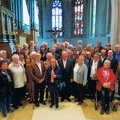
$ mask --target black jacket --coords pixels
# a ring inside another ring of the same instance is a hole
[[[4,97],[6,96],[10,96],[12,94],[14,86],[13,80],[13,76],[11,71],[7,69],[7,73],[8,73],[11,79],[11,82],[8,82],[8,78],[7,77],[1,70],[0,68],[0,100]]]

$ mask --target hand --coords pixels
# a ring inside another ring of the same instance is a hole
[[[116,78],[116,83],[118,83],[118,80]]]
[[[86,84],[83,84],[83,86],[86,86]]]
[[[75,79],[70,79],[71,84],[74,80]]]
[[[53,78],[57,78],[56,77],[55,73],[54,75],[52,75]]]
[[[40,83],[41,83],[45,80],[41,79],[37,82]]]
[[[107,83],[104,83],[103,86],[105,88],[107,88]]]

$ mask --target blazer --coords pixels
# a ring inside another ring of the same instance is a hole
[[[103,68],[99,68],[97,73],[97,77],[98,81],[97,86],[98,91],[100,91],[102,86],[104,83],[103,76],[102,72]],[[109,69],[110,75],[110,77],[108,81],[109,82],[111,83],[110,88],[113,92],[115,89],[114,83],[116,79],[116,77],[112,69]]]
[[[69,59],[67,59],[66,65],[65,69],[64,67],[62,58],[58,60],[58,64],[62,71],[62,81],[65,81],[66,85],[70,85],[70,79],[73,79],[73,61],[72,61]]]
[[[45,66],[43,61],[39,61],[41,62],[41,66],[42,74],[41,73],[38,66],[35,61],[31,63],[31,74],[32,78],[35,83],[38,83],[40,79],[45,79]]]

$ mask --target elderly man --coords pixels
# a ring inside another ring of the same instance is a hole
[[[39,101],[44,105],[46,105],[45,101],[43,100],[44,96],[44,92],[45,84],[44,82],[45,78],[45,66],[43,62],[41,60],[40,62],[41,56],[41,54],[40,53],[36,53],[35,56],[35,61],[32,62],[31,67],[31,75],[34,82],[35,96],[35,106],[38,107],[39,107]],[[39,96],[39,91],[40,93],[40,99]],[[39,97],[39,100],[38,99]]]
[[[110,65],[110,67],[113,71],[115,75],[118,64],[118,60],[113,56],[113,51],[111,50],[109,50],[107,54],[107,58],[105,58],[111,62]]]
[[[66,87],[63,92],[62,95],[61,101],[65,101],[63,100],[66,99],[70,102],[71,101],[69,97],[70,97],[71,93],[70,87],[71,83],[72,81],[73,83],[73,62],[69,59],[68,58],[67,53],[68,52],[64,51],[62,53],[62,58],[58,60],[58,63],[60,67],[62,70],[62,81],[65,81],[66,85]]]
[[[114,55],[115,57],[118,61],[119,63],[120,61],[120,45],[118,44],[116,44],[115,47]]]

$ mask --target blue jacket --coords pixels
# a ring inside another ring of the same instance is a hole
[[[55,67],[54,72],[56,76],[55,80],[54,78],[54,83],[51,83],[51,75],[52,67],[51,66],[47,69],[46,73],[46,77],[45,82],[48,87],[48,90],[51,92],[59,92],[58,88],[58,84],[61,82],[62,74],[61,68],[57,66]]]

